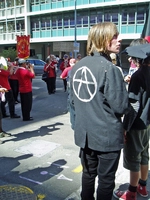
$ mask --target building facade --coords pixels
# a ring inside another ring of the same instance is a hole
[[[44,61],[48,54],[53,53],[61,56],[64,53],[76,54],[74,50],[78,45],[79,52],[84,56],[86,55],[86,42],[88,33],[91,26],[99,22],[109,21],[114,22],[117,26],[122,38],[122,48],[129,44],[132,40],[141,36],[146,17],[146,10],[150,4],[150,0],[0,0],[0,51],[9,47],[16,47],[16,35],[30,35],[30,40],[31,56],[37,56]]]

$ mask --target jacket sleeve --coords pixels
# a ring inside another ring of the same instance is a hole
[[[106,71],[106,78],[104,90],[104,94],[107,101],[109,105],[116,115],[117,114],[121,115],[127,113],[129,108],[129,104],[128,93],[126,89],[125,83],[122,76],[120,71],[116,66],[112,65]]]

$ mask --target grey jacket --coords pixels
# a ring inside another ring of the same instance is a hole
[[[71,106],[73,106],[75,111],[74,134],[75,132],[75,142],[79,147],[84,148],[86,143],[90,149],[103,152],[120,150],[123,146],[123,128],[121,118],[123,114],[127,113],[128,109],[128,95],[123,78],[121,74],[119,69],[103,56],[96,52],[93,56],[88,56],[84,58],[74,66],[71,72],[70,87],[70,98]]]

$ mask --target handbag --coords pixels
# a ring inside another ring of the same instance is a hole
[[[44,72],[42,75],[42,79],[43,81],[47,81],[48,77],[48,73],[49,72],[45,71]]]

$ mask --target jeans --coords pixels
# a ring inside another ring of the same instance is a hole
[[[117,170],[119,161],[120,155],[121,150],[113,152],[100,152],[92,150],[86,147],[85,149],[81,149],[80,153],[81,161],[83,167],[82,180],[82,184],[81,199],[84,200],[94,200],[95,186],[95,179],[98,175],[98,183],[96,199],[99,200],[111,200],[112,198],[113,191],[115,186],[115,174]]]

